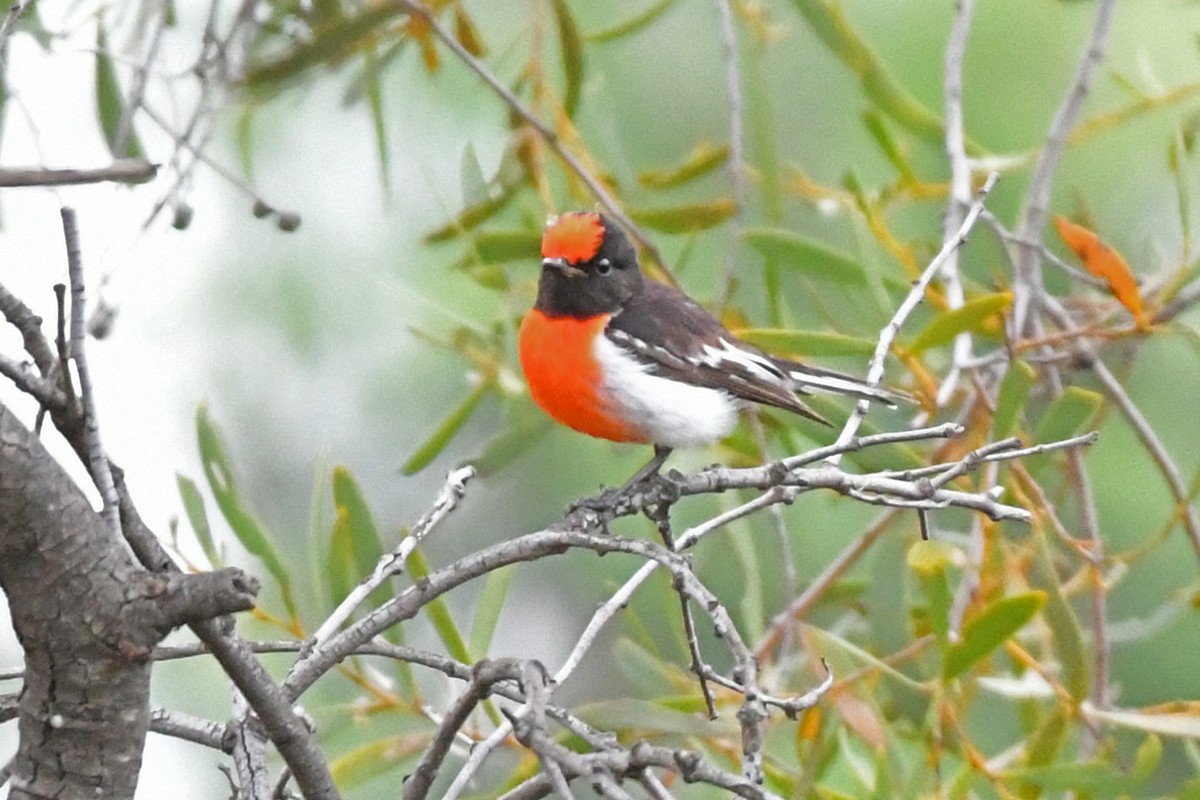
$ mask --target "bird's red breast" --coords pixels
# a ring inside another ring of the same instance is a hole
[[[533,399],[547,413],[558,422],[588,435],[620,442],[648,442],[644,434],[617,416],[604,392],[604,379],[594,353],[596,336],[602,336],[611,315],[603,314],[582,318],[568,316],[550,317],[535,308],[526,313],[519,331],[519,356]]]

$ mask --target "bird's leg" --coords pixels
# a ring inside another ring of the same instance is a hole
[[[655,444],[653,458],[641,468],[627,481],[620,488],[607,490],[596,496],[584,498],[573,504],[568,510],[570,512],[580,508],[586,508],[598,512],[602,512],[611,510],[615,502],[631,493],[640,485],[653,477],[659,477],[659,471],[663,464],[672,452],[672,448]]]
[[[644,481],[653,475],[657,475],[661,467],[672,452],[673,448],[655,444],[653,458],[636,473],[618,490],[618,494],[623,494]]]

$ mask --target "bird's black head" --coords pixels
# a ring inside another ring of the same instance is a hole
[[[631,297],[641,291],[643,279],[638,263],[636,250],[625,234],[607,216],[591,212],[568,212],[551,219],[543,233],[542,248],[543,265],[535,308],[549,316],[572,316],[582,318],[619,311]]]

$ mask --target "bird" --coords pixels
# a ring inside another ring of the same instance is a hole
[[[852,375],[776,357],[740,339],[696,301],[678,289],[644,276],[635,246],[610,217],[600,212],[574,211],[550,217],[541,240],[541,269],[535,303],[522,319],[518,334],[518,355],[533,401],[554,420],[581,433],[613,441],[654,445],[654,457],[625,484],[627,488],[658,472],[672,450],[714,443],[733,432],[741,408],[756,404],[782,409],[824,424],[831,424],[800,398],[816,389],[893,405],[906,394],[870,384]]]

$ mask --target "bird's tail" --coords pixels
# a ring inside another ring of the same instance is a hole
[[[777,364],[786,372],[799,392],[822,391],[852,396],[882,403],[893,408],[900,402],[910,403],[915,402],[912,396],[902,391],[869,384],[855,376],[833,370],[805,365],[789,361],[781,361]]]

